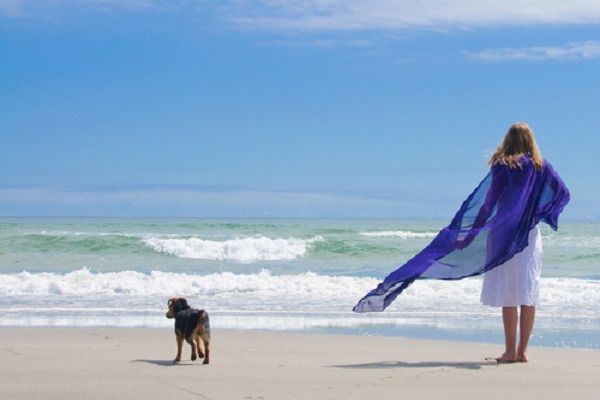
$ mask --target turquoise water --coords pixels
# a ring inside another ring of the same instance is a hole
[[[401,265],[429,243],[446,221],[368,220],[122,219],[100,218],[0,218],[0,326],[134,326],[165,327],[171,325],[163,316],[168,297],[186,296],[192,305],[209,310],[215,328],[234,329],[275,329],[373,335],[396,335],[457,340],[478,340],[502,342],[501,322],[498,309],[479,305],[480,277],[455,282],[417,281],[385,312],[365,315],[351,313],[352,305],[392,270]],[[600,271],[600,223],[561,222],[558,233],[542,226],[545,253],[541,303],[532,344],[549,346],[598,347],[600,343]]]

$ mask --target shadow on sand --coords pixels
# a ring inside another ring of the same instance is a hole
[[[186,363],[186,362],[174,364],[172,360],[153,360],[139,359],[137,360],[133,360],[130,362],[135,363],[144,363],[151,364],[159,366],[173,366],[178,365],[176,366],[195,365],[191,363],[192,362]]]
[[[346,365],[335,365],[330,367],[336,368],[357,369],[381,369],[404,368],[452,368],[461,369],[478,370],[484,367],[490,367],[498,365],[496,361],[490,361],[486,360],[484,361],[445,362],[429,361],[417,362],[413,363],[401,361],[386,361],[370,363]]]

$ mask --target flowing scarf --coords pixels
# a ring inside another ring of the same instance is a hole
[[[553,230],[558,230],[558,217],[570,199],[570,194],[564,183],[549,163],[545,160],[541,170],[536,170],[528,155],[521,158],[521,167],[513,168],[497,163],[479,185],[464,202],[448,227],[441,230],[429,245],[405,264],[391,273],[375,288],[359,301],[353,310],[357,312],[367,312],[382,311],[392,303],[398,295],[417,279],[430,279],[457,280],[482,274],[503,264],[527,246],[529,231],[542,221],[551,226]]]

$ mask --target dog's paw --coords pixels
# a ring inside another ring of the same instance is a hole
[[[196,354],[192,354],[191,359],[191,361],[195,361],[197,359],[197,355]]]
[[[177,358],[173,360],[173,364],[179,364],[181,360],[179,359],[181,358]]]
[[[200,359],[204,358],[204,354],[203,352],[199,352],[198,354],[198,358],[200,358]]]

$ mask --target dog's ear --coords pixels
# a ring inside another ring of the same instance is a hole
[[[186,307],[188,306],[187,301],[185,298],[179,298],[178,300],[178,304],[182,307]]]

